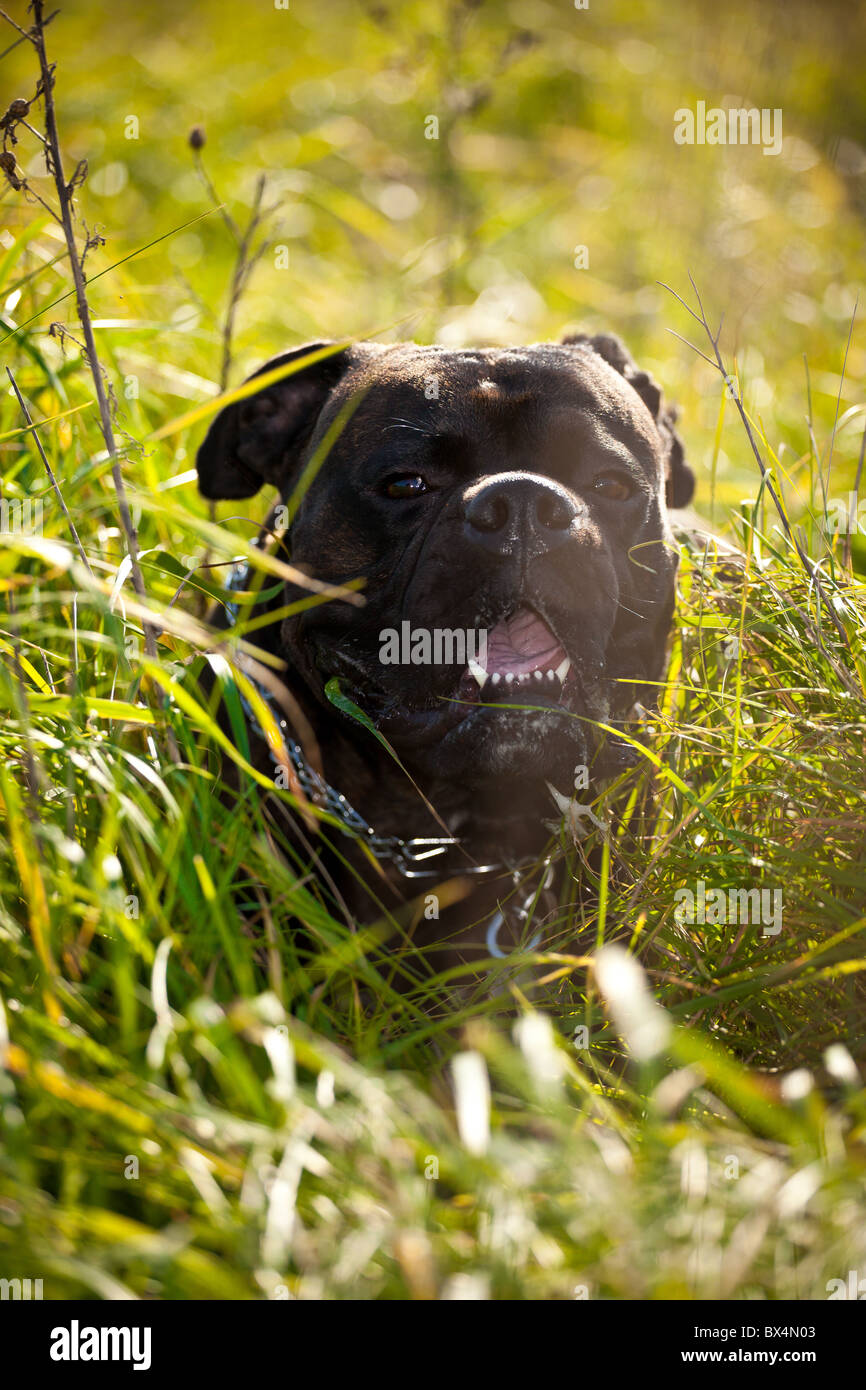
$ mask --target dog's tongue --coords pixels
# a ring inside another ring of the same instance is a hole
[[[487,634],[487,669],[489,673],[512,674],[516,677],[539,670],[556,669],[565,658],[566,653],[547,625],[537,614],[524,607],[498,624]]]

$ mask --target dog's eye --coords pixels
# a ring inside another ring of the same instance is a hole
[[[630,479],[621,474],[615,473],[606,473],[598,476],[593,483],[593,490],[608,500],[624,501],[631,497],[634,491],[634,486]]]
[[[412,498],[425,493],[428,489],[424,478],[419,475],[400,475],[391,478],[384,483],[383,488],[385,495],[391,499],[400,500]]]

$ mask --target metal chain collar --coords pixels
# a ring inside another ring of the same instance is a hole
[[[509,917],[515,922],[517,932],[524,928],[539,907],[555,906],[555,900],[550,892],[554,879],[554,872],[551,860],[548,856],[543,862],[544,873],[540,883],[529,889],[516,907],[510,904],[499,908],[489,922],[486,934],[486,944],[492,957],[505,958],[510,952],[503,949],[498,942],[498,933]],[[523,947],[514,949],[534,950],[541,942],[543,935],[543,927],[535,932],[530,941]],[[513,878],[515,889],[520,887],[524,876],[518,871],[514,871]]]
[[[346,797],[324,780],[306,761],[300,744],[287,734],[287,724],[275,706],[272,697],[265,687],[250,677],[257,691],[280,727],[288,756],[303,793],[337,820],[351,837],[360,839],[377,859],[391,862],[403,877],[409,879],[441,877],[443,870],[442,859],[450,849],[461,847],[461,841],[454,837],[416,837],[406,840],[396,836],[380,836],[366,819],[350,804]],[[233,566],[226,586],[227,590],[244,590],[248,585],[250,568],[244,560]],[[505,867],[501,862],[479,865],[462,862],[458,872],[478,875],[491,874]],[[256,717],[244,695],[239,692],[245,716],[253,728],[259,727]],[[225,606],[231,627],[237,622],[239,604],[226,601]],[[282,766],[268,744],[269,757],[277,769]],[[427,860],[436,860],[428,868]]]

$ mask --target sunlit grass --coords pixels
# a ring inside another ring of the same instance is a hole
[[[561,898],[518,979],[514,961],[489,961],[476,982],[440,976],[410,940],[424,897],[399,914],[378,903],[371,874],[369,922],[347,922],[328,884],[286,840],[272,803],[293,800],[250,766],[242,728],[227,741],[200,678],[214,667],[228,708],[238,710],[257,636],[244,611],[230,637],[209,621],[236,558],[248,558],[264,591],[284,572],[252,544],[267,501],[225,506],[215,519],[194,486],[193,455],[219,386],[225,301],[236,249],[196,178],[185,132],[207,111],[209,169],[239,222],[249,209],[250,162],[282,163],[271,90],[245,77],[247,135],[206,96],[216,68],[231,70],[225,33],[181,100],[172,44],[150,54],[131,96],[110,81],[113,45],[128,45],[128,14],[106,35],[99,103],[107,162],[135,172],[116,202],[84,188],[85,211],[115,218],[110,247],[92,252],[92,274],[165,237],[92,285],[99,349],[119,402],[119,441],[141,546],[148,605],[134,599],[89,377],[75,344],[47,334],[52,317],[72,314],[63,255],[49,220],[5,191],[9,230],[0,261],[6,359],[29,406],[87,558],[83,560],[11,392],[0,397],[3,498],[43,500],[43,535],[4,535],[0,637],[0,1117],[0,1272],[45,1280],[45,1296],[150,1297],[825,1298],[827,1281],[864,1266],[866,901],[863,538],[827,535],[827,505],[853,485],[864,420],[858,339],[841,380],[857,264],[852,221],[837,213],[837,257],[812,284],[808,387],[788,327],[762,302],[751,334],[732,344],[752,429],[790,529],[787,535],[721,381],[681,343],[654,370],[684,398],[702,506],[726,529],[731,545],[684,534],[670,672],[626,737],[632,761],[592,802],[606,833],[574,837],[567,815],[550,851],[563,866]],[[443,201],[412,229],[383,213],[346,152],[373,183],[416,183],[412,166],[384,173],[383,113],[374,103],[331,125],[313,87],[282,183],[293,251],[284,281],[262,260],[241,303],[237,357],[252,366],[290,338],[378,330],[411,311],[420,337],[484,327],[473,306],[489,280],[540,287],[519,322],[481,301],[500,334],[528,342],[577,317],[667,351],[662,327],[689,334],[687,315],[660,289],[648,319],[641,269],[598,262],[630,240],[628,212],[599,210],[576,232],[529,155],[554,151],[561,180],[585,176],[589,133],[620,158],[625,186],[643,186],[626,98],[609,117],[588,103],[582,133],[542,118],[518,151],[511,119],[527,121],[550,63],[524,42],[507,114],[494,91],[484,109],[491,144],[465,139],[452,112],[454,167],[425,175]],[[783,930],[678,919],[676,893],[701,881],[713,887],[782,889]],[[640,244],[641,263],[685,293],[684,243],[713,245],[706,227],[652,225]],[[150,112],[159,84],[179,123],[160,153],[121,135],[130,101]],[[479,46],[430,54],[446,79],[479,82],[503,35],[487,17]],[[790,169],[766,174],[768,259],[789,239]],[[718,273],[712,256],[695,278],[718,313],[744,294],[737,258]],[[69,46],[65,106],[72,143],[95,138]],[[385,63],[389,40],[368,15],[358,20],[368,66]],[[566,252],[578,238],[593,243],[594,270],[577,291]],[[720,192],[706,165],[688,218],[712,218]],[[340,830],[305,806],[310,842],[346,848]],[[834,208],[843,176],[820,165],[808,186]],[[504,150],[521,191],[492,213]],[[420,132],[433,78],[405,98]],[[326,26],[307,37],[313,49],[350,40]],[[530,202],[540,217],[555,206],[551,241],[526,217]],[[157,659],[144,658],[144,620],[159,629]],[[818,244],[805,222],[796,232],[801,259]],[[777,294],[790,295],[798,273],[787,266]],[[592,47],[580,47],[579,69],[589,82]],[[745,193],[728,194],[746,225]]]

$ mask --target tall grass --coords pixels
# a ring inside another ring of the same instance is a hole
[[[6,358],[34,422],[45,460],[12,392],[0,397],[3,499],[43,502],[43,531],[11,530],[0,548],[5,613],[0,630],[0,1052],[0,1272],[44,1279],[46,1297],[247,1298],[827,1297],[827,1283],[866,1263],[864,1205],[866,886],[864,855],[864,586],[844,538],[827,534],[836,429],[809,422],[785,451],[773,449],[756,413],[748,416],[767,471],[732,520],[733,546],[684,533],[670,672],[628,737],[632,762],[592,803],[604,833],[566,814],[550,845],[565,885],[536,952],[483,966],[479,982],[459,995],[411,943],[412,910],[361,924],[344,919],[323,878],[284,843],[271,803],[293,800],[249,767],[242,729],[229,745],[198,679],[218,652],[221,694],[237,710],[256,636],[248,611],[228,638],[207,620],[240,554],[267,586],[279,570],[251,546],[260,513],[211,519],[189,471],[212,385],[226,338],[216,322],[196,374],[165,362],[139,264],[115,272],[138,298],[140,318],[125,324],[122,350],[110,320],[96,320],[97,347],[119,403],[120,455],[139,538],[147,604],[135,595],[88,371],[75,343],[47,336],[48,307],[69,289],[63,256],[48,215],[27,213],[9,236],[0,267]],[[783,929],[682,921],[676,894],[702,880],[711,887],[783,890]],[[159,385],[167,371],[186,406],[170,411]],[[341,849],[341,832],[325,820],[309,832]],[[156,658],[143,650],[146,624],[158,634]],[[788,529],[768,501],[768,481],[782,502]],[[842,427],[864,417],[859,398]]]

